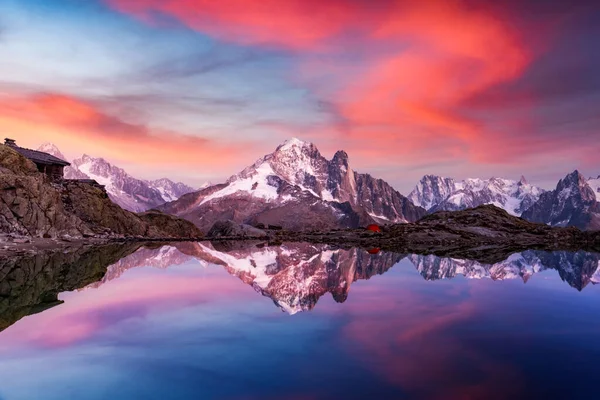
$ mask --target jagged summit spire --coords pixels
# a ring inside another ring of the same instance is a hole
[[[562,181],[565,185],[567,182],[576,183],[581,186],[585,184],[586,180],[584,176],[576,169],[571,173],[569,174],[559,182],[559,186],[560,186]]]
[[[519,184],[524,185],[528,184],[528,182],[524,175],[521,175],[521,177],[519,181]]]

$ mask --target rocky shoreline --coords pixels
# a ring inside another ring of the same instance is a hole
[[[517,217],[512,216],[505,211],[492,205],[484,205],[476,208],[451,212],[440,212],[429,215],[415,223],[391,225],[381,227],[381,232],[374,232],[363,229],[352,229],[324,231],[293,232],[281,230],[265,230],[262,236],[237,235],[229,236],[209,236],[207,240],[218,241],[263,240],[275,245],[286,242],[303,242],[327,244],[343,248],[360,247],[368,249],[390,251],[402,253],[434,254],[440,256],[467,258],[484,262],[496,262],[513,253],[529,249],[536,250],[556,251],[560,250],[571,251],[583,250],[600,252],[600,231],[582,231],[576,228],[556,228],[529,222]]]
[[[544,225],[532,223],[510,215],[492,204],[462,211],[434,213],[415,223],[381,226],[381,233],[362,229],[346,229],[323,231],[289,231],[278,229],[260,229],[243,226],[235,230],[231,223],[219,223],[220,230],[214,228],[206,238],[192,237],[146,237],[142,236],[97,238],[85,238],[72,240],[35,238],[7,242],[0,239],[0,257],[44,251],[65,251],[79,247],[105,245],[110,243],[177,242],[193,242],[203,240],[222,243],[251,241],[268,245],[276,245],[293,242],[303,242],[329,245],[340,248],[359,247],[374,251],[389,251],[400,253],[434,254],[440,256],[466,258],[484,262],[496,262],[513,253],[525,250],[568,251],[582,250],[600,253],[600,232],[581,231],[575,228],[554,228]]]

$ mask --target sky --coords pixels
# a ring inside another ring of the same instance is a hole
[[[600,37],[600,7],[589,1],[521,1],[487,2],[471,0],[423,1],[389,0],[219,0],[0,0],[0,132],[25,147],[35,148],[45,142],[55,143],[70,160],[85,154],[104,158],[139,178],[169,177],[198,187],[208,180],[218,184],[293,136],[314,143],[328,159],[337,149],[348,152],[352,168],[386,180],[406,195],[424,174],[435,174],[458,179],[500,177],[517,179],[522,175],[544,188],[552,188],[560,178],[577,168],[587,176],[600,176],[599,146],[600,132],[600,54],[596,38]]]

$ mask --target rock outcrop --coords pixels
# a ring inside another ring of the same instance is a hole
[[[208,232],[207,237],[211,238],[224,237],[229,237],[233,236],[238,237],[265,237],[268,235],[265,231],[246,224],[239,224],[229,220],[227,221],[217,221]]]
[[[59,184],[51,183],[44,174],[39,173],[33,163],[7,146],[0,145],[0,234],[9,234],[36,237],[57,238],[114,237],[177,238],[198,238],[203,235],[192,223],[163,214],[154,213],[137,215],[121,208],[110,200],[106,191],[102,186],[79,181],[65,181]]]
[[[35,255],[29,255],[11,258],[0,258],[0,332],[27,315],[38,313],[61,303],[57,295],[62,292],[75,290],[86,286],[103,278],[108,266],[136,251],[142,245],[134,243],[126,244],[113,244],[96,247],[81,247],[72,251],[64,252],[42,252]]]
[[[393,225],[383,228],[382,233],[375,234],[365,230],[347,230],[312,232],[293,232],[285,231],[273,233],[272,240],[278,242],[290,242],[303,241],[315,243],[324,243],[347,247],[358,246],[366,248],[376,248],[403,253],[433,254],[444,256],[473,259],[488,263],[492,263],[504,260],[510,254],[528,249],[575,251],[579,250],[596,251],[600,250],[600,232],[585,232],[573,227],[565,228],[556,228],[528,221],[511,215],[504,210],[492,205],[486,205],[461,211],[448,211],[438,212],[427,216],[415,223]]]

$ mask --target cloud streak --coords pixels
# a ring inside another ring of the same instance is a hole
[[[81,153],[83,149],[93,148],[108,159],[126,160],[135,164],[150,166],[159,165],[174,165],[180,168],[184,166],[196,168],[217,168],[231,163],[253,145],[249,143],[232,143],[222,142],[202,136],[153,129],[147,126],[128,122],[116,116],[108,114],[91,102],[70,96],[54,93],[38,93],[24,97],[0,97],[0,129],[11,134],[15,138],[30,143],[40,143],[51,138],[71,153]]]

